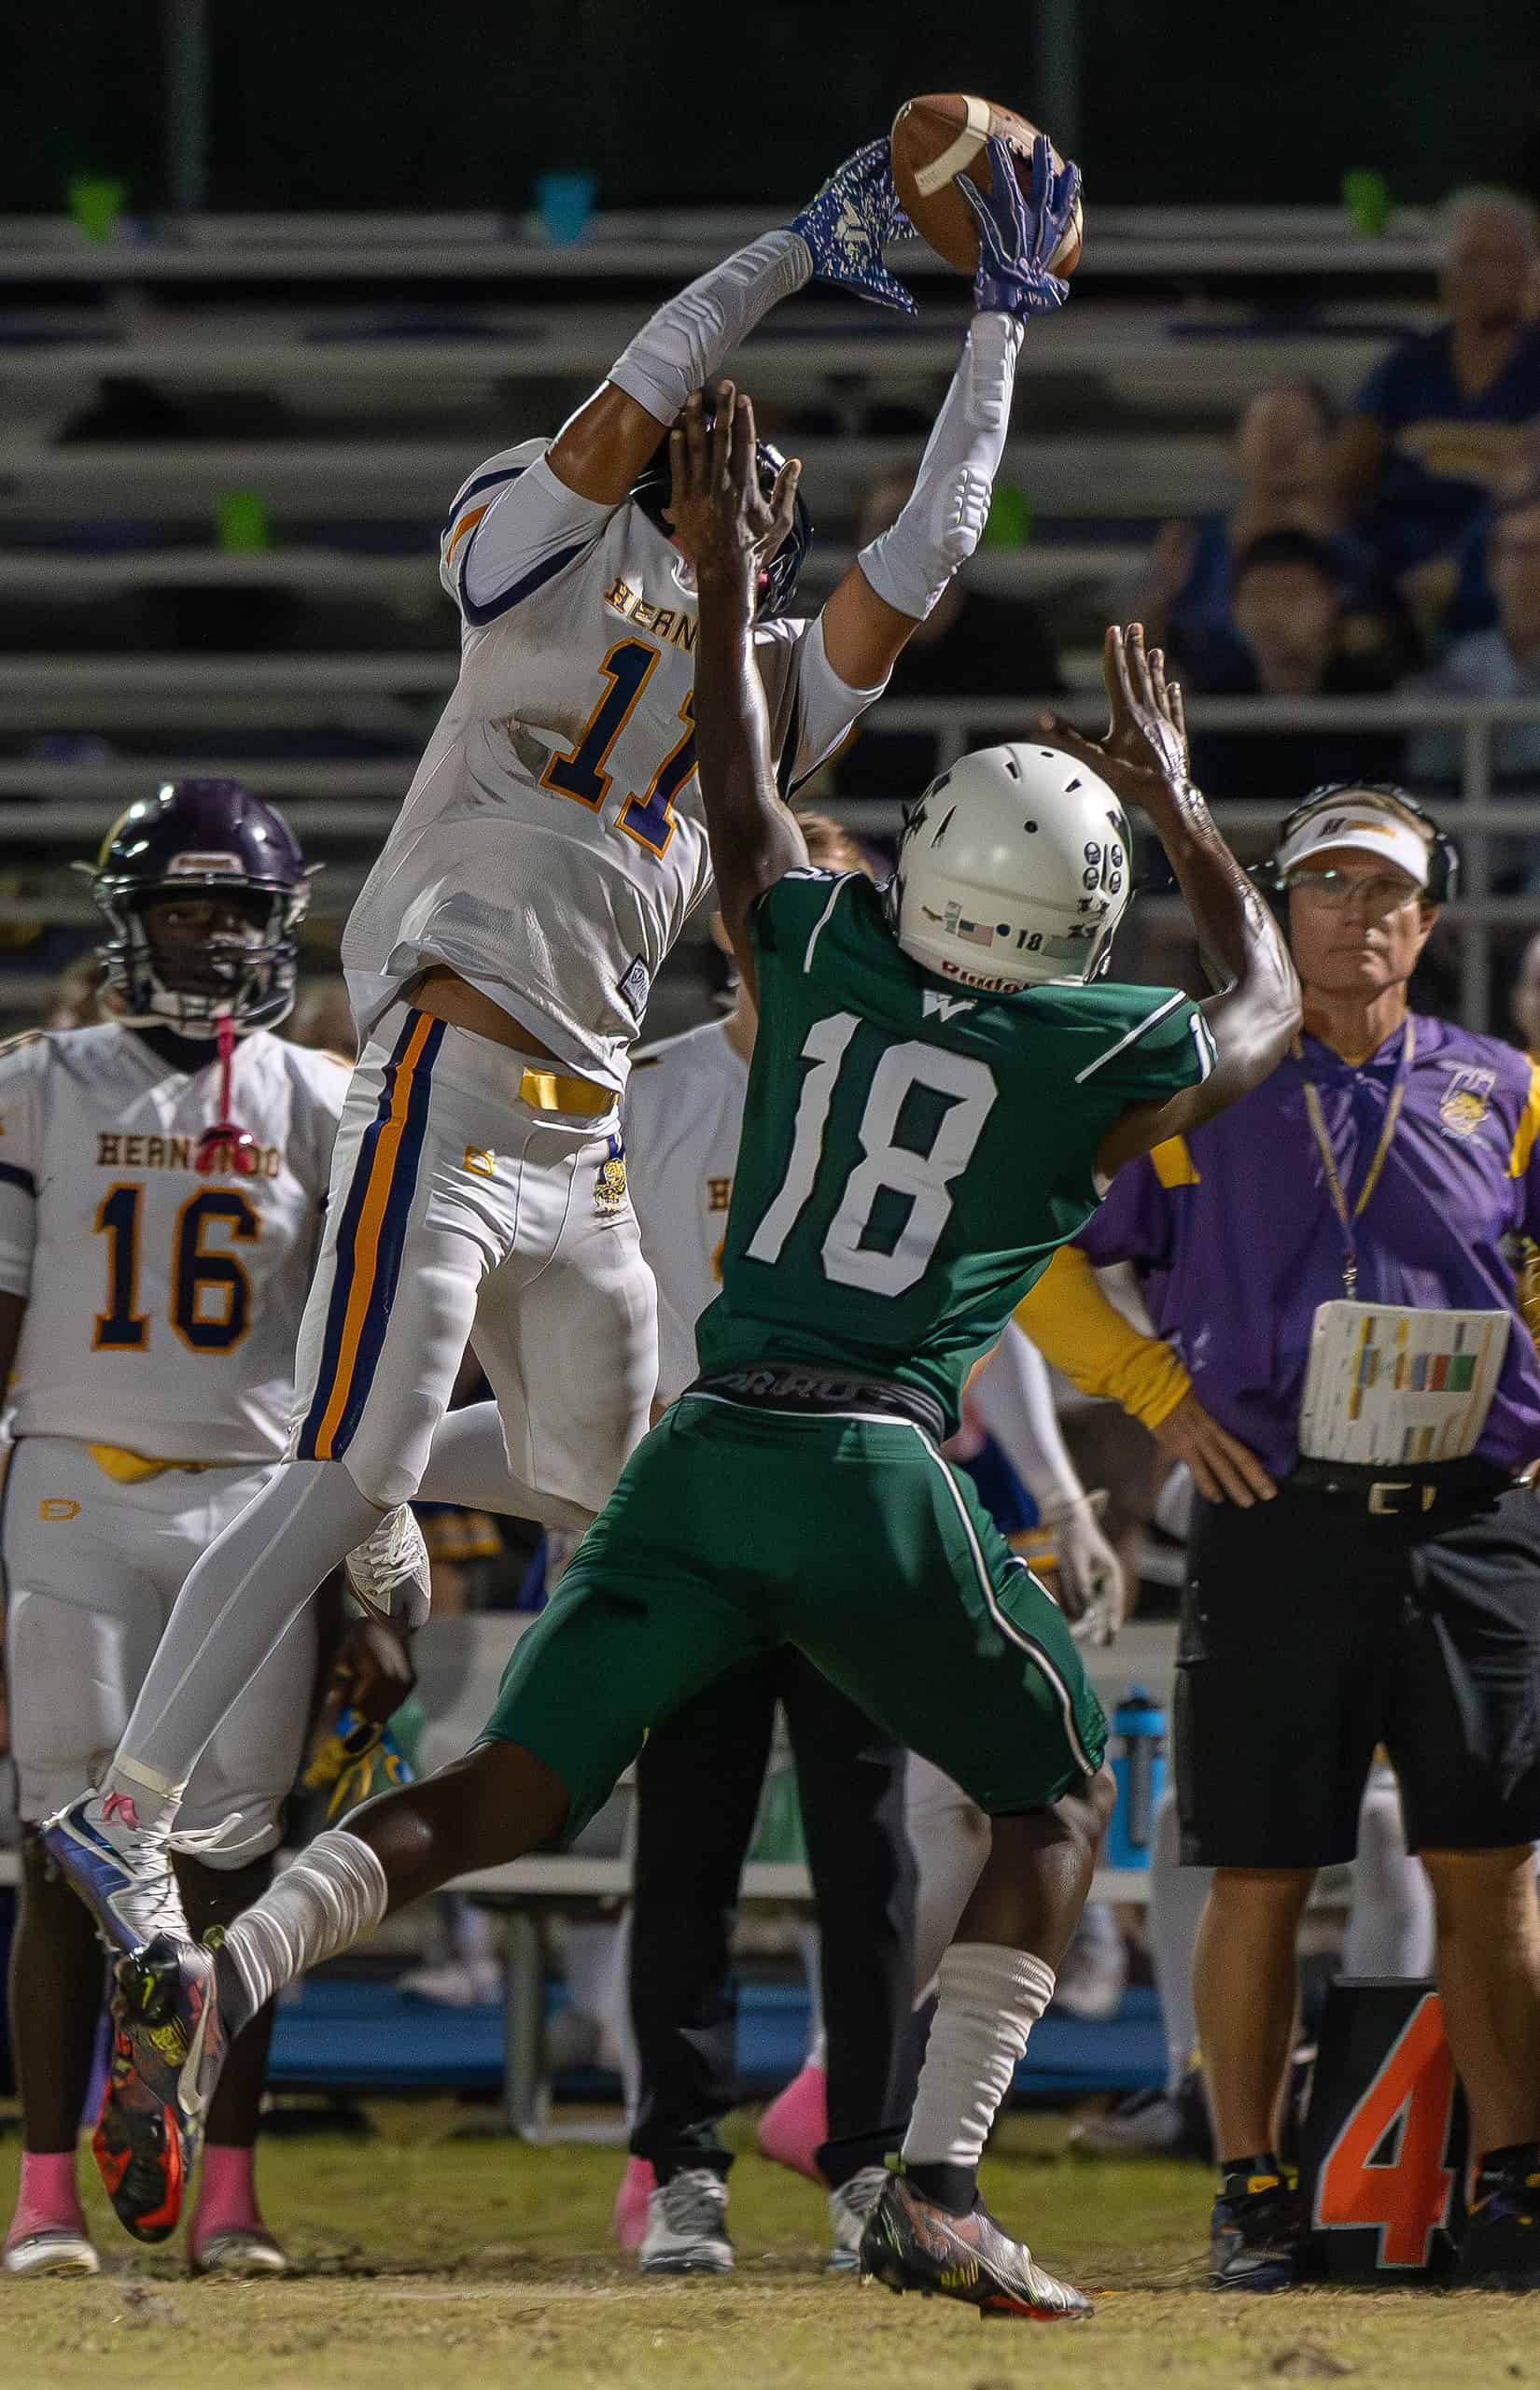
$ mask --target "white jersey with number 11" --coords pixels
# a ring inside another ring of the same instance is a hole
[[[361,1038],[415,974],[439,962],[476,985],[572,1069],[620,1093],[653,977],[711,879],[707,843],[694,766],[693,697],[696,604],[687,568],[669,541],[631,499],[613,507],[578,497],[553,473],[540,440],[493,457],[459,491],[442,540],[441,572],[462,619],[461,673],[393,831],[356,905],[342,950]],[[783,793],[789,794],[837,744],[877,690],[851,690],[831,669],[818,620],[784,618],[760,625],[755,637]]]

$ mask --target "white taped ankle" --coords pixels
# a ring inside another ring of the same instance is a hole
[[[254,2012],[295,1976],[334,1956],[384,1917],[388,1904],[388,1886],[380,1859],[370,1846],[343,1828],[322,1833],[225,1932],[224,1950],[238,1971]]]
[[[937,1973],[937,2006],[903,2153],[908,2162],[976,2166],[995,2117],[1027,2046],[1030,2030],[1052,1999],[1056,1973],[1033,1954],[992,1945],[954,1943],[943,1955]]]

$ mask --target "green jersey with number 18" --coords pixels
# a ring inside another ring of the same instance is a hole
[[[899,947],[881,893],[862,876],[796,870],[763,893],[749,915],[759,976],[759,1023],[722,1261],[722,1292],[698,1323],[698,1355],[706,1371],[799,1361],[883,1375],[936,1398],[955,1427],[961,1385],[973,1359],[994,1343],[1022,1296],[1096,1206],[1095,1157],[1110,1128],[1131,1104],[1163,1101],[1207,1077],[1216,1056],[1199,1008],[1180,992],[1129,985],[1043,985],[1002,994],[972,991],[916,965]]]

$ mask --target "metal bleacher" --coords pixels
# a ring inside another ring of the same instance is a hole
[[[532,218],[327,215],[126,219],[100,241],[65,218],[0,218],[0,942],[28,922],[83,927],[87,917],[63,869],[137,789],[179,766],[238,771],[287,804],[327,865],[317,914],[335,922],[378,844],[455,669],[453,626],[436,583],[436,539],[447,497],[484,454],[555,421],[597,379],[650,304],[786,209],[598,214],[577,242],[554,245]],[[1097,628],[1131,588],[1159,521],[1223,505],[1231,493],[1229,431],[1238,405],[1266,380],[1308,373],[1345,399],[1394,336],[1432,320],[1433,223],[1421,211],[1400,211],[1379,238],[1360,236],[1336,210],[1195,209],[1095,212],[1072,307],[1031,336],[1003,478],[1026,497],[1031,537],[974,559],[979,586],[1032,597],[1050,618],[1074,687],[1092,676]],[[773,315],[741,361],[769,425],[800,452],[820,534],[808,574],[816,597],[848,562],[859,491],[916,457],[967,317],[963,285],[917,243],[893,253],[921,301],[912,322],[813,289]],[[1464,1017],[1488,1019],[1492,936],[1528,917],[1519,900],[1491,896],[1487,839],[1540,827],[1540,807],[1489,803],[1491,726],[1537,708],[1419,709],[1387,698],[1315,710],[1321,724],[1454,722],[1463,738],[1467,893],[1455,920]],[[940,759],[975,734],[1020,729],[1035,693],[1002,689],[992,706],[886,704],[883,721],[932,731]],[[1192,709],[1200,724],[1266,731],[1298,721],[1293,707],[1232,699]],[[0,972],[0,1010],[36,1005],[48,980],[22,957]],[[896,799],[860,813],[866,828],[893,827]]]

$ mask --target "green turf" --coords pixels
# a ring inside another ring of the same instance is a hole
[[[381,2106],[375,2140],[271,2141],[261,2159],[268,2215],[299,2264],[284,2283],[190,2283],[175,2255],[136,2250],[105,2214],[91,2178],[88,2197],[107,2270],[97,2282],[0,2284],[0,2382],[7,2390],[67,2390],[111,2382],[166,2390],[205,2383],[241,2390],[369,2385],[377,2390],[565,2390],[719,2385],[734,2390],[1101,2390],[1101,2385],[1234,2385],[1350,2378],[1396,2390],[1540,2381],[1540,2307],[1485,2294],[1300,2292],[1274,2299],[1216,2299],[1202,2288],[1201,2253],[1210,2182],[1202,2170],[1170,2165],[1093,2165],[1064,2156],[1062,2121],[1012,2118],[986,2174],[989,2200],[1048,2264],[1106,2298],[1094,2325],[1055,2329],[981,2320],[966,2310],[824,2279],[825,2204],[814,2187],[747,2155],[732,2177],[732,2219],[740,2262],[732,2279],[643,2284],[609,2242],[609,2210],[622,2160],[613,2151],[454,2139],[460,2113],[445,2105]],[[0,2144],[0,2191],[14,2194],[15,2144]]]

